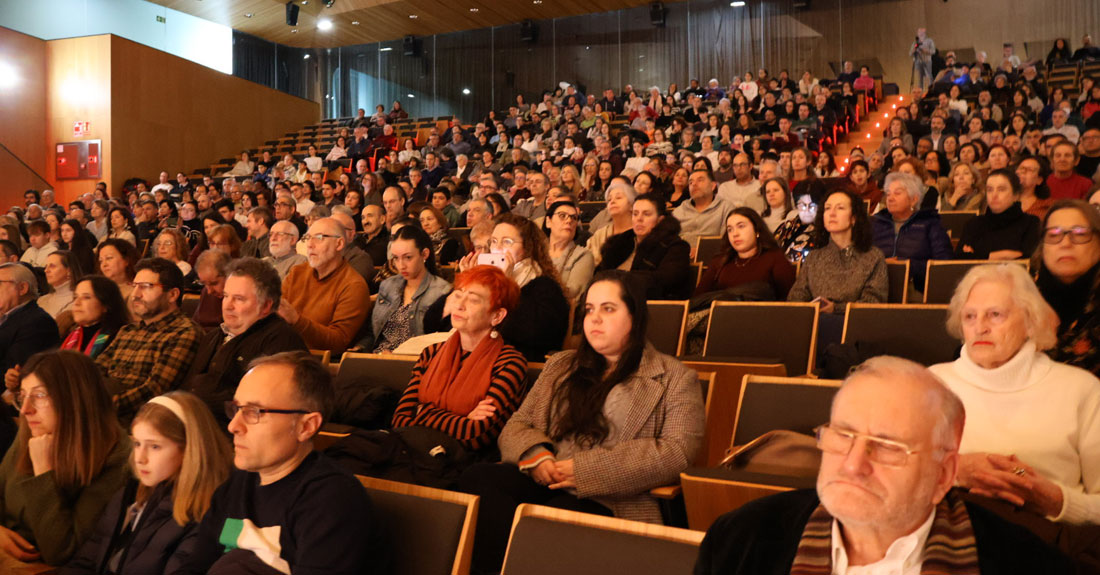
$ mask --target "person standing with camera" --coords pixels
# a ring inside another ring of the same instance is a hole
[[[915,41],[911,46],[909,53],[913,60],[913,72],[911,76],[910,89],[913,85],[913,74],[917,76],[921,90],[925,90],[927,81],[930,87],[933,78],[932,73],[932,57],[936,50],[933,40],[927,36],[926,30],[924,27],[917,29]]]

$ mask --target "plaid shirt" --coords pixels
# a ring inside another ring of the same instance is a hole
[[[175,310],[159,320],[152,323],[141,322],[121,327],[113,342],[94,360],[108,379],[108,385],[117,392],[114,398],[120,420],[127,423],[141,406],[149,399],[178,387],[197,352],[201,333],[192,320]]]

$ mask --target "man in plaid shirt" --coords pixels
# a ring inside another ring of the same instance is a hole
[[[196,353],[201,335],[199,328],[178,309],[184,280],[181,271],[174,263],[162,258],[144,259],[137,264],[132,293],[129,300],[130,309],[137,322],[123,327],[111,343],[95,360],[108,379],[108,385],[112,390],[120,421],[128,426],[133,415],[148,399],[177,388],[182,381]]]

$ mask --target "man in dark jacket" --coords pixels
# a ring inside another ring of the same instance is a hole
[[[35,303],[38,295],[37,281],[33,272],[23,264],[9,262],[0,265],[0,374],[16,366],[24,364],[29,357],[38,352],[58,346],[60,342],[57,323]]]
[[[816,491],[801,490],[758,499],[716,520],[702,543],[695,575],[762,575],[796,573],[845,573],[855,566],[868,573],[912,573],[921,572],[1007,574],[1071,574],[1068,559],[1023,527],[1005,521],[982,507],[963,500],[954,486],[961,460],[958,452],[966,416],[962,401],[924,367],[904,359],[883,356],[867,361],[844,382],[834,399],[829,423],[817,428],[817,443],[822,453]]]
[[[941,223],[938,212],[932,209],[918,209],[924,196],[924,186],[917,176],[898,172],[887,175],[885,187],[886,210],[879,211],[872,219],[874,245],[888,258],[910,261],[910,274],[917,289],[923,291],[927,261],[931,259],[941,260],[953,258],[952,244]]]
[[[280,278],[273,267],[255,258],[240,258],[227,266],[222,308],[223,322],[220,328],[207,332],[201,341],[194,361],[184,381],[183,388],[196,394],[207,403],[221,424],[229,424],[224,412],[224,402],[231,399],[250,362],[257,357],[288,351],[305,351],[307,347],[297,332],[275,312],[282,296]]]

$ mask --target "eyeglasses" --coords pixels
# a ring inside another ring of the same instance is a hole
[[[293,233],[283,232],[269,232],[272,237],[272,238],[283,237],[293,238],[294,234]]]
[[[50,396],[45,390],[39,389],[26,394],[21,390],[16,391],[13,398],[16,407],[22,409],[24,401],[29,399],[31,404],[32,408],[37,409],[43,408],[50,405]]]
[[[578,214],[572,214],[564,212],[558,212],[554,213],[554,217],[561,221],[566,222],[574,222],[579,221],[580,218]]]
[[[328,238],[334,239],[344,237],[339,235],[316,233],[318,234],[308,234],[304,235],[301,239],[306,242],[310,242],[315,239],[320,240]]]
[[[521,242],[517,240],[510,238],[504,238],[499,240],[495,238],[490,240],[490,248],[494,248],[501,247],[499,248],[509,249],[513,246]]]
[[[1093,239],[1094,233],[1089,227],[1083,226],[1074,226],[1069,228],[1055,227],[1048,227],[1044,232],[1044,243],[1055,245],[1061,243],[1063,238],[1068,235],[1072,244],[1087,244]]]
[[[867,458],[876,463],[894,467],[904,466],[908,459],[909,455],[921,452],[911,448],[904,443],[847,430],[837,429],[826,423],[814,429],[816,435],[818,448],[825,452],[838,455],[847,456],[851,451],[857,438],[862,438],[866,440],[865,451]]]
[[[795,207],[800,211],[813,211],[817,209],[817,205],[812,203],[807,203],[799,202]]]
[[[157,245],[160,246],[175,246],[175,242],[172,240],[160,240]]]
[[[296,207],[296,204],[288,202],[275,202],[276,207],[277,206],[290,207]]]
[[[149,290],[155,287],[163,287],[163,284],[159,283],[143,282],[129,282],[130,287],[131,287],[135,290]]]
[[[225,414],[231,421],[239,411],[246,424],[255,424],[259,423],[263,415],[268,413],[281,414],[307,414],[312,412],[299,409],[294,410],[290,409],[283,409],[263,408],[251,405],[239,406],[233,401],[225,401]]]

